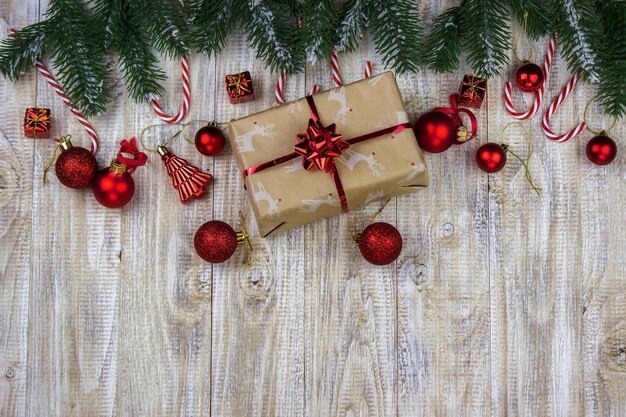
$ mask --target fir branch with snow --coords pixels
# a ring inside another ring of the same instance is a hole
[[[334,0],[306,0],[303,7],[303,11],[304,25],[302,29],[301,41],[305,56],[309,62],[314,63],[318,60],[325,60],[329,58],[334,45],[335,35],[335,28],[337,24],[337,12]]]
[[[461,54],[460,35],[460,9],[457,7],[453,7],[446,10],[434,19],[431,32],[426,41],[425,54],[425,62],[429,67],[438,72],[449,72],[457,69],[459,65],[459,58]]]
[[[185,37],[186,33],[184,30],[185,16],[183,8],[178,0],[129,0],[128,4],[131,8],[135,23],[140,32],[144,33],[154,47],[160,52],[166,56],[172,58],[181,58],[190,54],[191,50],[187,44]]]
[[[416,72],[420,65],[422,54],[422,29],[420,23],[420,18],[416,3],[409,0],[374,0],[371,13],[370,26],[377,52],[381,55],[384,64],[395,69],[398,73]]]
[[[553,22],[549,19],[552,13],[550,1],[542,0],[509,0],[510,7],[517,20],[529,37],[536,40],[548,35],[553,29]]]
[[[505,0],[465,0],[460,3],[462,46],[467,53],[467,60],[478,75],[482,76],[491,77],[499,74],[502,68],[508,61],[508,51],[510,47],[510,21]]]
[[[45,41],[46,26],[47,22],[41,22],[29,26],[17,32],[15,36],[11,36],[3,40],[0,46],[0,71],[3,75],[12,80],[16,79],[24,72],[31,69],[36,59],[40,58],[43,53]]]
[[[225,45],[229,34],[233,30],[237,14],[232,0],[192,0],[187,3],[188,22],[190,23],[189,38],[192,47],[198,51],[209,55],[209,56],[220,52]]]
[[[348,0],[342,7],[339,12],[339,16],[337,28],[336,41],[334,50],[338,52],[351,52],[358,48],[359,44],[366,32],[371,8],[370,0]]]

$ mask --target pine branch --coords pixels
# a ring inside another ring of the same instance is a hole
[[[536,40],[549,34],[553,29],[553,24],[550,19],[551,13],[550,2],[545,0],[509,0],[508,2],[519,23],[524,29],[527,35],[531,38]]]
[[[291,14],[291,8],[289,4],[272,1],[262,1],[254,0],[249,3],[245,0],[238,0],[242,2],[239,13],[243,22],[243,28],[246,33],[250,46],[256,49],[258,59],[262,59],[272,71],[284,71],[288,75],[302,71],[304,67],[304,60],[298,46],[299,41],[294,18]]]
[[[598,71],[599,76],[598,91],[598,97],[607,113],[615,117],[625,117],[626,111],[626,3],[622,1],[606,0],[596,0],[596,9],[601,17],[600,26],[604,36],[600,49]]]
[[[597,50],[601,35],[597,23],[592,0],[564,0],[555,2],[556,9],[555,14],[559,31],[559,38],[562,48],[562,56],[567,60],[570,71],[580,71],[582,76],[589,77],[594,81],[598,80],[597,66]]]
[[[190,30],[189,37],[191,46],[201,52],[211,55],[220,52],[225,45],[229,34],[233,29],[235,21],[234,5],[232,0],[190,0],[187,5],[189,17],[188,20],[192,26]]]
[[[181,58],[189,54],[190,50],[184,37],[184,26],[185,20],[184,11],[178,0],[129,0],[127,4],[131,7],[131,11],[137,22],[139,31],[144,33],[150,44],[154,46],[158,51],[170,58]]]
[[[337,39],[334,48],[337,52],[352,52],[357,48],[366,31],[368,23],[368,17],[370,13],[370,0],[350,0],[343,5],[339,15],[339,24],[337,28]]]
[[[499,74],[504,64],[508,62],[508,50],[510,46],[510,39],[509,20],[507,10],[503,0],[468,0],[461,2],[460,8],[461,18],[461,33],[463,37],[462,45],[467,52],[467,60],[478,75],[490,77]]]
[[[304,26],[302,30],[302,43],[305,55],[309,62],[315,63],[317,59],[324,60],[328,59],[334,44],[337,11],[334,6],[334,0],[307,0],[303,8]]]
[[[65,92],[86,116],[96,115],[105,111],[108,98],[105,82],[107,75],[106,67],[103,60],[101,46],[102,40],[101,33],[94,29],[95,25],[89,15],[85,6],[79,0],[51,0],[47,14],[48,21],[45,26],[45,42],[51,54],[55,70]]]
[[[407,0],[379,0],[372,3],[371,27],[373,31],[373,37],[377,51],[382,57],[384,64],[393,68],[400,73],[417,72],[422,54],[421,40],[422,36],[422,29],[420,25],[420,18],[415,1]]]
[[[428,66],[438,72],[449,72],[457,69],[459,64],[459,58],[461,54],[460,35],[460,16],[458,7],[454,7],[446,10],[434,19],[432,30],[426,41],[426,46],[425,61]]]
[[[46,23],[42,22],[28,26],[17,32],[16,36],[11,36],[2,41],[0,45],[0,71],[3,75],[12,80],[16,80],[24,72],[32,68],[34,61],[40,57],[43,53],[45,42]]]

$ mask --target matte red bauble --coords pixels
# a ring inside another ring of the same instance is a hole
[[[617,147],[615,142],[609,137],[604,135],[600,135],[592,138],[588,143],[586,147],[586,153],[589,160],[596,165],[606,165],[611,163],[615,158],[617,154]]]
[[[225,146],[226,138],[223,131],[213,124],[199,128],[195,136],[195,146],[200,153],[207,156],[213,156],[219,154]]]
[[[126,166],[114,160],[109,168],[102,169],[96,175],[92,188],[93,194],[96,200],[102,205],[109,208],[118,208],[123,206],[131,200],[134,194],[135,186],[134,181],[130,173],[126,171]]]
[[[212,220],[202,225],[197,231],[194,238],[194,246],[196,251],[201,258],[208,262],[215,263],[221,263],[226,261],[235,253],[238,243],[237,234],[230,225],[222,221],[216,220]]]
[[[517,70],[515,76],[515,81],[519,89],[525,92],[533,92],[540,89],[544,82],[544,73],[542,68],[536,64],[528,62],[520,66]]]
[[[436,111],[431,111],[422,115],[417,121],[414,127],[414,132],[418,143],[421,148],[427,152],[436,153],[443,152],[450,148],[457,139],[457,133],[458,129],[452,118],[444,113]]]
[[[57,177],[62,184],[70,188],[77,189],[85,188],[89,186],[94,178],[97,170],[97,162],[93,154],[87,149],[80,147],[73,147],[69,139],[65,137],[61,137],[59,146],[61,149],[61,153],[57,159],[55,165],[55,172]]]
[[[382,222],[378,222],[372,224],[365,228],[361,234],[357,236],[356,240],[362,255],[367,261],[375,265],[386,265],[395,261],[401,253],[403,241],[400,233],[395,227],[387,223]]]
[[[486,143],[479,148],[476,153],[476,162],[479,168],[485,172],[490,173],[495,173],[501,170],[505,166],[507,158],[506,153],[506,146],[495,143]]]

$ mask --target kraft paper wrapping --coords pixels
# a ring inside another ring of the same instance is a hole
[[[261,236],[266,237],[315,220],[342,212],[337,189],[330,174],[315,168],[306,171],[302,165],[302,157],[292,160],[246,177],[245,182]],[[411,128],[399,132],[378,137],[351,146],[335,160],[350,210],[390,196],[411,192],[428,184],[427,168]],[[385,73],[341,87],[325,91],[313,96],[321,121],[326,126],[336,122],[336,132],[348,139],[407,122],[408,118],[395,78],[391,72]],[[311,112],[305,98],[230,122],[229,139],[241,171],[291,153],[297,141],[295,136],[306,131]]]

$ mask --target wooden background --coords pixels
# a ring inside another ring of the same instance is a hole
[[[475,150],[510,122],[501,100],[502,87],[514,67],[509,67],[501,79],[490,80],[488,99],[479,113],[479,139],[439,155],[426,155],[433,185],[412,195],[394,198],[379,218],[400,228],[406,245],[396,264],[376,268],[362,260],[350,237],[377,208],[377,204],[263,240],[259,239],[230,148],[215,158],[203,157],[181,139],[172,146],[175,152],[216,175],[209,196],[183,207],[156,153],[135,175],[137,190],[133,201],[121,210],[108,210],[96,203],[89,191],[72,191],[59,184],[53,173],[42,187],[42,168],[54,149],[52,141],[24,139],[21,125],[25,107],[36,106],[52,108],[54,136],[71,133],[76,145],[88,146],[86,135],[42,79],[31,71],[14,84],[0,79],[0,286],[0,416],[499,416],[626,416],[626,173],[625,122],[620,122],[611,132],[621,148],[617,161],[606,167],[593,166],[583,154],[589,131],[565,144],[548,142],[539,129],[539,114],[527,123],[535,148],[531,166],[542,193],[538,198],[526,183],[522,166],[512,159],[498,175],[485,175],[474,165]],[[265,70],[237,32],[219,57],[192,56],[192,119],[228,120],[271,107],[276,76]],[[195,231],[204,221],[219,219],[238,225],[237,210],[243,208],[253,231],[254,263],[243,267],[239,253],[227,263],[213,266],[198,259],[191,244]],[[158,122],[147,105],[128,101],[121,81],[112,86],[115,97],[107,114],[93,121],[103,140],[97,160],[107,166],[121,141]],[[467,67],[442,76],[427,71],[397,78],[406,101],[432,96],[408,107],[412,120],[453,93]],[[0,33],[38,21],[47,7],[46,0],[1,0]],[[223,87],[224,75],[250,69],[258,95],[254,103],[229,105]],[[314,81],[329,89],[331,85],[328,64],[322,63],[287,81],[287,99],[302,97]],[[559,131],[575,125],[595,88],[578,87],[554,119]],[[373,57],[375,72],[383,70],[368,41],[358,52],[341,58],[344,81],[360,79],[365,59]],[[165,106],[171,111],[179,106],[179,64],[168,61]],[[557,58],[546,95],[550,99],[570,77],[563,61]],[[526,143],[519,127],[509,129],[504,137],[517,153],[526,153]],[[429,0],[420,6],[427,23],[449,3]],[[593,105],[590,120],[595,129],[611,122]],[[165,139],[173,130],[159,129],[147,138],[152,144]],[[536,61],[545,49],[545,42],[537,46]],[[520,54],[528,43],[521,39]]]

